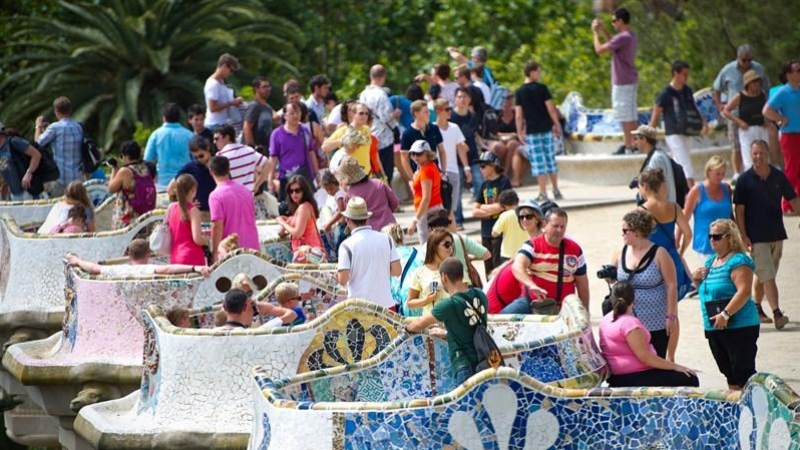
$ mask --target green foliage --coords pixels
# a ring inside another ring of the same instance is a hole
[[[0,117],[14,118],[13,124],[26,131],[36,115],[49,113],[53,98],[59,95],[68,95],[76,107],[74,114],[77,120],[86,121],[104,148],[130,137],[138,120],[149,129],[161,124],[161,106],[170,100],[184,107],[203,100],[203,82],[214,70],[218,56],[227,51],[236,54],[244,67],[274,66],[293,72],[298,58],[295,46],[303,43],[301,31],[293,24],[269,13],[255,0],[201,0],[196,2],[164,0],[111,0],[100,3],[88,0],[58,3],[64,18],[19,17],[15,31],[6,47],[12,49],[12,55],[0,60],[0,64],[15,65],[18,69],[3,78],[0,89],[10,93],[0,107]]]

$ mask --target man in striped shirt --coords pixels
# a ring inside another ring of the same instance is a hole
[[[230,173],[231,179],[240,183],[255,193],[258,193],[261,185],[266,179],[266,158],[249,146],[235,142],[235,131],[233,127],[229,125],[223,125],[215,129],[214,134],[214,143],[220,150],[216,155],[226,157],[230,162]]]

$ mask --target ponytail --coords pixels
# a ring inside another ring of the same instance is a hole
[[[613,321],[614,321],[620,316],[626,313],[629,307],[634,301],[635,296],[633,286],[626,281],[620,281],[613,285],[611,292],[612,301]]]
[[[186,204],[188,195],[191,190],[197,186],[197,183],[193,176],[189,174],[183,174],[178,177],[176,181],[176,192],[177,202],[181,212],[181,217],[182,221],[188,221],[188,212]]]

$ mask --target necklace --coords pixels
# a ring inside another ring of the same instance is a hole
[[[721,256],[717,256],[716,260],[719,262],[722,262],[732,251],[732,249],[729,249],[725,254]]]

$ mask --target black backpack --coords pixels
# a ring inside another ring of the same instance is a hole
[[[471,300],[467,300],[463,295],[459,295],[459,297],[473,313],[468,319],[471,326],[472,316],[476,317],[477,323],[475,326],[473,337],[473,342],[477,357],[477,362],[474,369],[476,373],[488,368],[497,368],[505,365],[501,352],[493,339],[487,329],[487,324],[483,314],[480,313],[481,305],[479,297],[475,296]]]
[[[55,181],[59,178],[60,172],[53,158],[51,151],[48,147],[43,148],[35,142],[29,142],[17,136],[10,136],[9,139],[17,139],[26,142],[40,152],[41,158],[36,170],[33,173],[30,187],[27,191],[32,195],[37,196],[43,192],[45,183]],[[16,167],[20,174],[24,174],[30,163],[30,158],[26,155],[20,155],[12,151],[12,162]]]
[[[92,173],[96,170],[103,159],[103,155],[98,146],[96,141],[88,134],[83,123],[80,123],[83,137],[81,148],[81,161],[80,168],[83,173]]]
[[[681,165],[677,163],[674,159],[667,154],[667,158],[669,159],[673,174],[673,179],[675,186],[676,198],[676,202],[683,208],[685,204],[685,200],[690,190],[685,173]],[[640,169],[639,173],[645,170],[654,153],[660,149],[655,149],[649,153],[645,159],[643,164]]]

